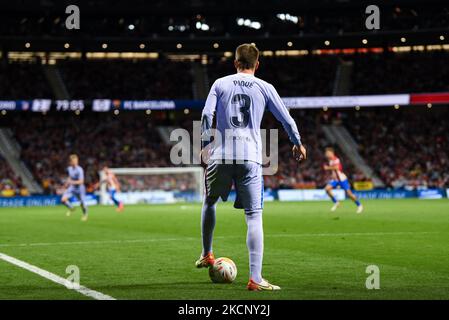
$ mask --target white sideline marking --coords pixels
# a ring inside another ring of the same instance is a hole
[[[132,243],[139,243],[181,241],[199,241],[200,237],[196,238],[190,237],[186,237],[182,238],[158,238],[136,239],[114,240],[83,241],[63,242],[43,242],[31,243],[9,244],[0,244],[0,247],[22,247],[45,246],[83,245],[123,244]],[[265,237],[290,237],[294,238],[309,237],[330,237],[353,236],[366,236],[407,235],[412,235],[435,234],[440,232],[367,232],[365,233],[313,233],[291,234],[266,234]],[[245,236],[218,236],[214,238],[217,239],[242,238]]]
[[[65,286],[67,282],[67,280],[61,277],[50,272],[37,267],[15,258],[2,253],[0,253],[0,259],[10,263],[24,269],[36,274],[40,276],[56,283]],[[112,297],[99,292],[80,285],[79,288],[72,289],[88,297],[98,300],[117,300]]]
[[[435,234],[439,232],[368,232],[364,233],[362,232],[360,233],[326,233],[294,234],[268,234],[264,236],[269,237],[327,237],[354,236],[374,236],[395,235],[406,235],[429,234]]]
[[[187,237],[185,238],[158,238],[136,239],[114,240],[105,240],[83,241],[61,242],[43,242],[31,243],[9,244],[0,244],[0,247],[17,247],[38,246],[48,246],[71,245],[84,245],[107,244],[111,244],[134,243],[158,242],[169,241],[175,241],[194,240],[198,241],[198,238],[191,238]]]

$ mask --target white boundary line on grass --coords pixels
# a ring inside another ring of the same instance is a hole
[[[59,242],[40,242],[30,243],[8,244],[0,244],[0,247],[29,247],[52,246],[77,245],[92,245],[115,244],[141,243],[160,242],[192,241],[199,241],[200,237],[196,238],[192,237],[184,237],[182,238],[154,238],[134,239],[112,240],[75,241]],[[310,233],[288,234],[266,234],[265,237],[268,238],[282,237],[291,238],[318,237],[333,237],[366,236],[386,236],[393,235],[391,236],[413,235],[436,234],[440,232],[367,232],[365,233],[361,232],[357,233]],[[244,238],[243,234],[242,236],[219,236],[213,238],[216,239]]]
[[[66,286],[67,280],[61,277],[50,272],[37,267],[15,258],[2,253],[0,253],[0,259],[6,262],[8,262],[19,267],[29,271],[49,280],[58,284]],[[79,288],[72,289],[88,297],[98,300],[117,300],[110,296],[94,290],[88,288],[80,285]]]

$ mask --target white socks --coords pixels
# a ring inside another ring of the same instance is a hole
[[[254,281],[258,283],[262,282],[262,267],[264,244],[263,224],[262,219],[262,210],[245,210],[245,216],[248,229],[247,234],[247,245],[249,252],[250,276]]]
[[[216,217],[215,219],[216,209],[216,204],[218,199],[210,199],[206,198],[203,203],[202,211],[201,228],[202,232],[203,250],[203,257],[207,254],[212,251],[213,232],[214,232]]]
[[[245,217],[247,225],[247,245],[249,252],[249,256],[250,276],[254,281],[258,283],[262,282],[262,267],[264,244],[264,240],[262,216],[262,210],[245,210]],[[212,251],[213,234],[216,220],[216,209],[217,199],[208,199],[206,198],[203,203],[201,224],[203,247],[203,256]]]

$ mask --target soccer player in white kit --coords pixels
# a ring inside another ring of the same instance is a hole
[[[221,197],[225,202],[234,183],[237,195],[234,208],[244,209],[247,226],[247,245],[249,252],[250,272],[249,281],[247,286],[248,290],[279,290],[281,287],[271,284],[262,278],[263,240],[262,212],[263,206],[262,147],[260,127],[265,108],[272,112],[276,119],[282,123],[293,145],[293,156],[299,161],[306,159],[306,150],[302,145],[297,126],[274,87],[270,84],[258,78],[254,75],[259,66],[259,52],[255,45],[245,43],[237,48],[234,64],[238,73],[216,80],[211,89],[202,112],[202,159],[207,164],[206,175],[206,192],[202,210],[202,218],[201,223],[203,246],[202,254],[196,264],[197,268],[210,267],[214,262],[212,244],[215,221],[216,204]],[[216,130],[211,130],[214,116],[216,120]],[[213,136],[213,143],[209,144]]]
[[[88,218],[88,213],[86,199],[86,190],[84,182],[84,172],[83,168],[79,166],[79,158],[75,153],[69,156],[70,161],[70,165],[67,169],[68,174],[68,178],[66,184],[67,188],[62,196],[61,202],[68,208],[66,215],[70,216],[74,209],[73,205],[69,202],[72,197],[76,197],[80,202],[83,214],[81,220],[86,222]]]

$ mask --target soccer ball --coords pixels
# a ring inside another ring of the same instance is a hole
[[[222,257],[215,260],[214,264],[209,269],[209,275],[212,282],[217,283],[232,283],[235,279],[237,275],[237,268],[234,262],[230,258]]]

